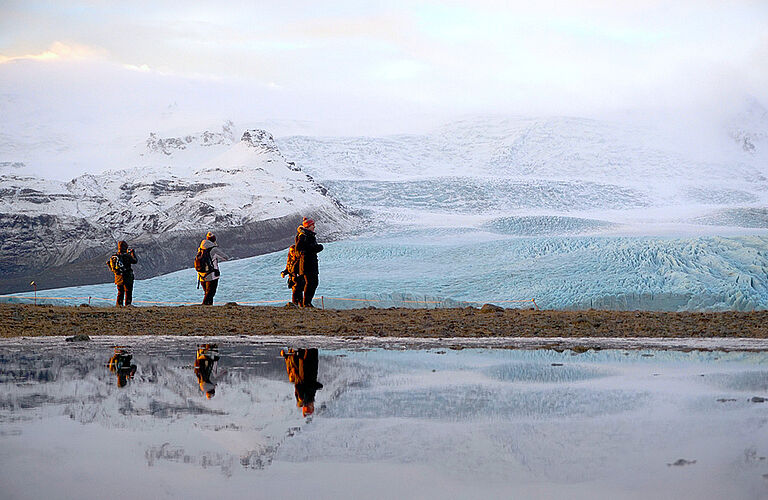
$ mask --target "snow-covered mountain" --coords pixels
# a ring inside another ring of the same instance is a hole
[[[141,264],[136,269],[138,277],[148,277],[189,266],[200,238],[209,230],[216,232],[223,248],[234,257],[245,257],[286,247],[303,215],[318,219],[318,227],[330,238],[353,225],[353,220],[336,200],[327,195],[326,190],[281,154],[269,132],[257,129],[246,130],[236,141],[232,124],[228,121],[220,131],[169,137],[151,134],[134,157],[124,161],[133,168],[79,176],[67,182],[43,179],[26,172],[24,165],[7,162],[0,172],[0,232],[2,257],[0,261],[0,288],[4,291],[27,289],[30,278],[47,288],[69,284],[81,284],[107,281],[110,277],[103,260],[121,238],[137,249]]]
[[[705,226],[768,227],[765,209],[768,204],[768,112],[756,102],[727,123],[697,123],[689,119],[666,123],[647,120],[602,120],[572,117],[473,117],[447,124],[430,134],[381,137],[278,137],[280,148],[347,205],[387,221],[414,222],[414,211],[427,216],[431,224],[450,214],[449,226],[488,224],[501,217],[576,217],[638,227],[631,233],[652,234],[662,224],[698,226],[702,232],[712,232]]]

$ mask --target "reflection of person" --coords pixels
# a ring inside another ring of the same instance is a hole
[[[109,258],[107,264],[114,274],[114,279],[117,289],[116,307],[123,307],[123,299],[126,307],[132,305],[132,296],[134,281],[134,273],[132,268],[132,264],[137,264],[137,259],[134,250],[128,248],[127,242],[123,241],[118,241],[118,251]]]
[[[194,371],[198,381],[200,391],[205,394],[207,399],[214,397],[216,384],[213,374],[214,367],[219,358],[216,344],[203,344],[198,346],[196,358],[194,365]]]
[[[323,388],[323,385],[317,381],[319,359],[317,348],[311,348],[309,349],[298,349],[298,352],[291,349],[287,351],[281,350],[281,354],[285,359],[289,381],[295,385],[295,395],[297,402],[297,406],[302,408],[303,416],[311,415],[314,411],[314,406],[316,391]]]
[[[288,253],[286,267],[281,273],[281,277],[288,276],[288,285],[292,290],[292,297],[291,302],[301,308],[303,301],[304,280],[303,276],[298,273],[298,265],[300,256],[294,245],[290,245]]]
[[[315,226],[314,220],[305,218],[304,218],[295,238],[295,247],[298,252],[300,257],[298,262],[299,274],[304,278],[304,294],[302,304],[303,307],[313,307],[312,300],[319,283],[318,274],[319,274],[317,254],[323,250],[323,245],[318,243],[316,239]]]
[[[121,388],[126,386],[129,380],[132,380],[137,369],[136,365],[131,363],[132,355],[125,352],[123,349],[116,347],[113,354],[108,363],[108,367],[110,371],[116,374],[117,380],[117,386]]]

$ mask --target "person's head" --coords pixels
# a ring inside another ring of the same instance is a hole
[[[308,404],[302,407],[302,413],[304,417],[311,415],[314,413],[314,403],[308,403]]]
[[[212,241],[212,242],[216,242],[216,237],[213,233],[209,232],[206,235],[206,239]]]
[[[309,229],[310,231],[314,231],[315,227],[315,222],[313,219],[309,219],[305,217],[303,219],[302,226],[305,228]]]
[[[123,253],[127,251],[128,247],[128,245],[126,241],[121,241],[123,240],[119,241],[118,242],[118,252]]]

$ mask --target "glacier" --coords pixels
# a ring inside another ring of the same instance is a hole
[[[416,230],[382,237],[368,235],[326,244],[320,258],[320,283],[315,304],[335,308],[362,307],[457,307],[491,302],[511,307],[533,307],[531,302],[504,302],[534,299],[541,309],[616,309],[678,311],[756,310],[768,308],[768,236],[678,238],[581,236],[505,237],[481,231],[432,231],[427,239]],[[290,300],[290,292],[279,275],[285,264],[285,251],[224,263],[216,303],[234,302],[268,305]],[[196,303],[202,300],[202,291],[195,290],[196,276],[192,268],[136,282],[133,301],[163,301],[177,303]],[[90,297],[112,298],[115,292],[113,283],[59,289],[39,293],[43,296]],[[74,299],[64,303],[79,304],[86,299]]]

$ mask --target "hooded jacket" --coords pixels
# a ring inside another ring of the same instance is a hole
[[[299,226],[297,230],[297,234],[295,238],[295,248],[299,253],[298,270],[298,274],[305,275],[315,275],[319,274],[318,265],[317,253],[323,250],[323,245],[317,242],[315,233],[307,228]]]
[[[205,238],[201,243],[199,248],[203,250],[210,249],[210,255],[214,270],[219,271],[219,262],[229,260],[229,256],[220,250],[217,244]],[[212,272],[206,273],[202,272],[198,272],[199,281],[211,281],[219,279],[218,272]]]

